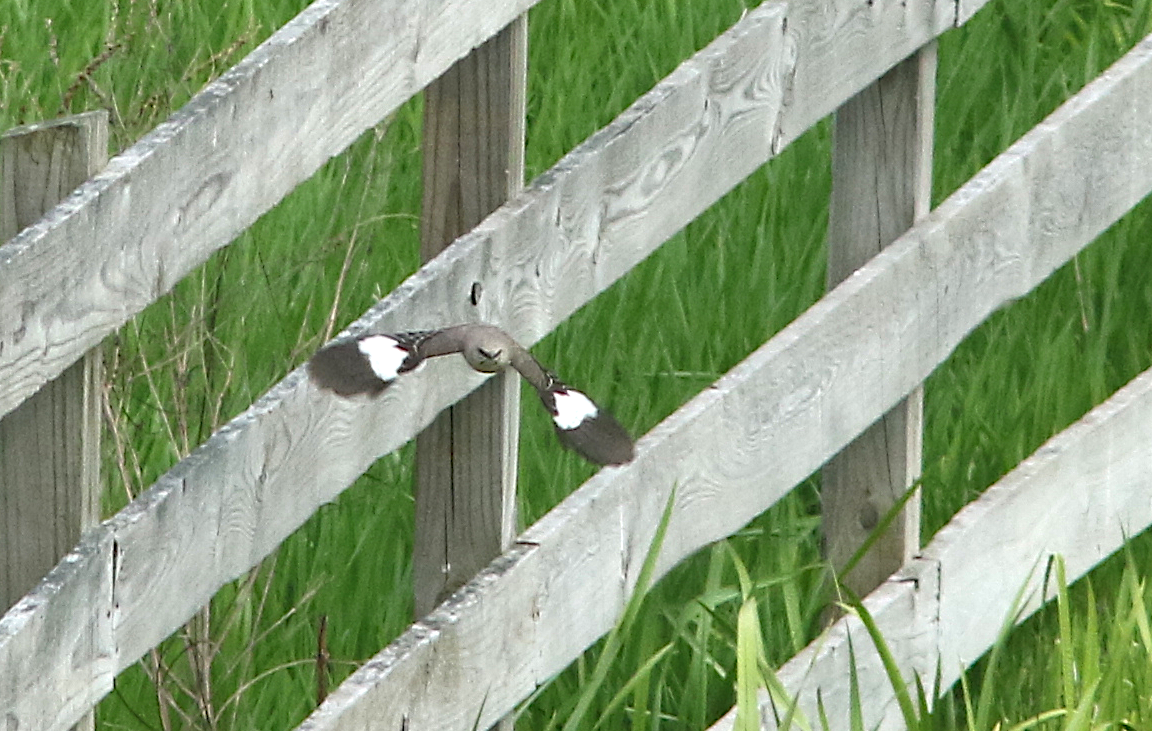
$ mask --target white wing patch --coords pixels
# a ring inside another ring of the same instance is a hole
[[[402,347],[398,341],[386,335],[375,335],[364,338],[358,342],[358,347],[361,353],[366,357],[373,372],[382,380],[387,382],[395,379],[401,366],[409,354],[408,350]]]
[[[598,415],[598,408],[591,400],[582,393],[569,388],[566,392],[554,392],[554,396],[556,408],[556,413],[553,417],[556,426],[564,430],[571,430],[577,428],[586,420],[594,418]]]

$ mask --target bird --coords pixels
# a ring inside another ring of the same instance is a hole
[[[383,334],[364,334],[336,340],[315,353],[307,364],[308,377],[319,387],[346,399],[363,394],[378,396],[398,378],[414,370],[428,358],[459,353],[475,371],[491,374],[512,367],[536,390],[542,404],[551,416],[559,442],[595,465],[622,465],[632,461],[635,452],[632,438],[612,414],[600,407],[584,393],[565,384],[552,372],[541,365],[531,353],[500,328],[488,324],[472,323],[436,329]]]

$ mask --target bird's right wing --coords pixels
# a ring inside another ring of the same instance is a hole
[[[401,374],[415,370],[426,358],[460,352],[462,346],[458,327],[441,330],[416,331],[391,334],[370,334],[335,342],[320,350],[309,360],[307,368],[309,375],[317,385],[344,397],[360,394],[378,395]]]

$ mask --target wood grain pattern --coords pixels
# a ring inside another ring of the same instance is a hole
[[[905,680],[912,683],[914,671],[928,689],[940,660],[942,689],[953,685],[963,670],[990,649],[1020,594],[1028,598],[1019,619],[1025,619],[1055,595],[1050,582],[1047,596],[1041,595],[1046,562],[1055,555],[1064,557],[1068,582],[1074,581],[1152,524],[1152,446],[1146,437],[1152,430],[1152,372],[1144,372],[1100,406],[1051,440],[961,511],[937,535],[921,554],[865,601],[897,659]],[[850,694],[847,637],[851,635],[855,649],[865,727],[887,729],[904,728],[894,696],[871,643],[857,618],[844,618],[781,668],[777,676],[810,720],[817,719],[817,689],[832,727],[849,727]],[[761,695],[761,729],[777,729],[770,699]],[[734,710],[711,727],[713,731],[728,731],[736,725]],[[995,562],[995,580],[989,580],[988,564]]]
[[[40,221],[0,248],[0,416],[8,412],[128,319],[167,291],[212,253],[228,243],[359,134],[396,109],[456,61],[531,7],[537,0],[435,0],[324,0],[316,1],[144,138],[112,160],[108,167]]]
[[[418,678],[396,710],[428,703],[429,678],[501,680],[504,664],[536,679],[548,676],[611,624],[638,567],[671,485],[684,476],[661,571],[703,543],[737,528],[834,453],[917,384],[987,313],[1033,286],[1150,190],[1152,130],[1148,49],[1146,43],[976,178],[901,244],[895,244],[719,383],[648,435],[633,466],[605,471],[528,535],[562,544],[567,571],[551,575],[531,544],[522,546],[480,579],[494,598],[466,586],[467,611],[454,604],[390,648],[345,690],[330,696],[327,715],[345,713],[349,695],[368,698],[356,713],[369,713],[380,693],[370,673]],[[353,332],[422,328],[475,316],[501,326],[528,344],[617,278],[772,152],[771,137],[796,56],[785,41],[785,8],[774,5],[756,9],[519,196],[409,279],[350,328]],[[481,381],[461,363],[443,361],[399,382],[376,400],[338,400],[314,390],[297,369],[106,525],[121,548],[115,591],[113,666],[122,669],[187,619],[221,585],[249,568],[381,455],[401,445]],[[457,711],[472,727],[478,706],[498,717],[524,685],[510,681],[498,699],[477,697],[485,683],[461,686]],[[902,369],[885,369],[870,354],[892,350],[895,339],[912,358]],[[1083,175],[1092,180],[1091,194],[1073,215],[1053,203],[1082,188]],[[489,293],[473,313],[465,295],[478,280]],[[484,632],[456,636],[452,627],[490,621]],[[442,658],[431,670],[407,655]],[[505,589],[504,574],[530,578]],[[586,532],[589,524],[601,525],[608,534]],[[36,656],[17,655],[22,663],[40,663]]]
[[[941,642],[942,676],[945,683],[956,682],[961,669],[971,664],[991,646],[1017,595],[1023,588],[1023,618],[1031,615],[1043,602],[1054,598],[1055,588],[1050,578],[1047,597],[1041,594],[1048,559],[1063,556],[1069,582],[1081,576],[1152,523],[1152,441],[1152,371],[1146,371],[1092,412],[1046,444],[956,516],[924,552],[924,559],[938,562],[946,584],[957,586],[940,597]],[[998,579],[994,582],[969,559],[973,550],[995,558]]]
[[[1152,42],[1149,38],[984,169],[941,206],[751,356],[639,440],[636,461],[622,468],[603,470],[522,536],[516,545],[439,608],[353,675],[300,728],[306,730],[388,728],[464,728],[491,723],[613,625],[631,590],[667,499],[675,487],[675,507],[657,564],[657,577],[702,545],[731,534],[786,493],[910,392],[991,312],[1035,286],[1152,189]],[[931,632],[911,623],[906,612],[880,626],[913,628],[907,645],[917,648]],[[967,586],[966,601],[980,604],[987,598]],[[892,351],[907,354],[897,366],[881,355]],[[909,604],[898,595],[885,600],[896,607]],[[1055,202],[1075,200],[1074,212]],[[973,546],[959,560],[972,563]]]
[[[108,156],[107,111],[92,111],[56,120],[13,128],[2,134],[3,148],[0,160],[0,241],[8,241],[24,228],[34,223],[81,184],[105,166]]]
[[[114,159],[107,169],[40,221],[0,249],[0,416],[15,406],[230,241],[329,158],[530,7],[538,0],[436,0],[324,0],[314,3],[157,128]],[[822,117],[957,21],[957,0],[923,0],[908,3],[796,0],[771,9],[789,18],[776,38],[766,39],[778,64],[789,71],[779,88],[754,89],[748,101],[754,110],[764,94],[788,93],[778,117],[746,130],[741,152],[714,160],[743,174],[699,176],[691,218]],[[684,138],[657,160],[618,157],[603,172],[617,179],[622,166],[638,166],[658,190],[663,176],[678,176],[684,163],[703,160],[693,149],[717,119],[714,113],[683,115],[681,121],[696,120],[698,126],[683,128]],[[653,231],[658,242],[684,225]],[[389,33],[362,33],[364,28],[390,28]],[[662,97],[654,91],[642,100],[649,105]],[[610,213],[627,217],[628,208]],[[644,194],[631,202],[644,206]]]
[[[831,114],[846,101],[947,29],[956,26],[957,0],[924,0],[920,2],[897,2],[879,0],[872,2],[792,2],[788,4],[788,33],[799,51],[792,89],[823,89],[823,94],[806,94],[791,99],[775,133],[781,142],[790,141],[808,128],[811,118],[819,119]]]
[[[67,729],[90,710],[111,688],[116,671],[112,608],[115,544],[111,531],[95,529],[55,567],[41,583],[0,618],[0,723],[6,729]]]
[[[936,62],[935,43],[902,62],[838,110],[835,117],[828,241],[828,288],[833,288],[923,217],[930,209]],[[919,387],[836,456],[821,471],[821,493],[825,556],[836,572],[836,579],[859,596],[867,596],[919,550],[920,496],[914,495],[849,574],[842,571],[880,522],[920,476],[923,390]]]
[[[6,609],[34,587],[68,551],[77,545],[83,531],[99,523],[101,407],[102,356],[96,348],[0,420],[0,543],[0,608]],[[107,112],[99,111],[9,130],[0,139],[3,174],[0,179],[0,235],[6,239],[33,222],[106,164],[108,132]]]
[[[509,546],[516,532],[516,478],[519,436],[520,382],[514,371],[497,374],[464,400],[441,413],[417,438],[413,572],[416,618],[425,615]],[[527,17],[523,16],[456,64],[425,91],[424,126],[424,196],[422,212],[421,257],[429,261],[523,187],[527,49]],[[487,296],[480,285],[468,293],[475,304]]]
[[[482,381],[458,362],[437,363],[392,388],[378,402],[337,400],[314,391],[301,370],[295,371],[106,525],[122,547],[118,564],[115,669],[123,669],[186,620],[221,585],[251,567],[325,502],[330,501],[377,457],[410,440],[441,408],[458,400]],[[635,170],[622,165],[608,176],[604,161],[621,157],[652,160],[642,198],[652,222],[667,219],[663,231],[675,231],[695,215],[673,202],[661,202],[669,190],[696,198],[698,179],[722,178],[720,188],[730,187],[750,168],[714,169],[714,178],[699,175],[726,145],[750,145],[764,158],[771,152],[762,132],[777,118],[788,67],[778,57],[760,55],[783,35],[780,14],[758,11],[683,67],[673,78],[642,99],[609,130],[596,136],[532,189],[488,220],[491,225],[461,241],[407,281],[350,329],[396,330],[430,327],[477,317],[464,295],[479,280],[489,292],[481,302],[479,319],[514,321],[491,304],[522,314],[525,332],[543,335],[564,315],[590,297],[587,281],[576,280],[585,291],[555,290],[551,271],[540,258],[540,233],[548,230],[562,267],[573,231],[595,234],[601,207],[591,201],[610,194],[616,201],[640,185]],[[660,164],[660,149],[681,149],[667,142],[669,135],[684,136],[682,116],[697,120],[703,108],[710,123],[689,136],[701,160],[669,170]],[[615,235],[634,247],[629,235],[650,251],[662,238],[640,226]],[[629,264],[608,259],[604,285],[620,276]],[[560,297],[560,304],[525,316],[533,302]],[[517,257],[505,255],[507,241],[516,242]],[[577,244],[586,261],[589,241]],[[52,695],[41,695],[39,703],[53,703]],[[703,192],[716,198],[721,192],[715,187]],[[561,189],[583,192],[576,199]]]

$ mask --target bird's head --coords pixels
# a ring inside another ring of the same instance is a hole
[[[510,359],[507,349],[495,344],[487,344],[482,343],[464,349],[463,354],[467,362],[474,370],[485,373],[496,373],[509,365]]]

